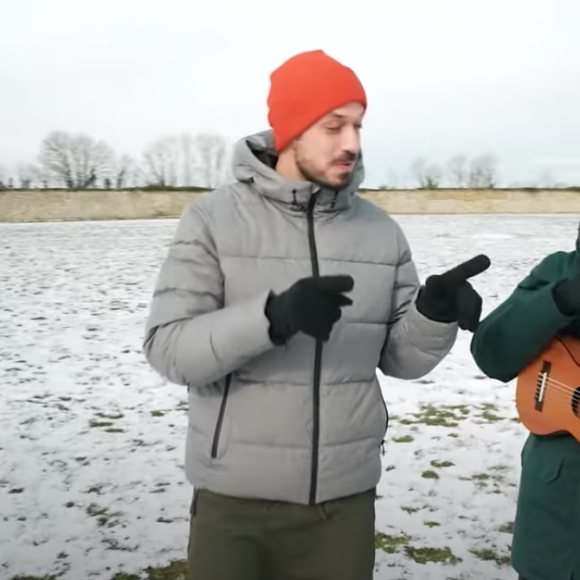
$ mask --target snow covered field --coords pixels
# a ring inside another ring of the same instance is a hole
[[[163,567],[185,556],[191,493],[182,466],[186,424],[185,391],[165,383],[149,369],[141,353],[143,329],[154,280],[175,227],[174,221],[0,225],[0,580],[22,576],[52,576],[70,580],[133,580],[140,577],[155,579],[181,579],[182,562]],[[510,579],[509,546],[524,430],[515,419],[514,388],[484,378],[469,357],[469,335],[463,334],[451,355],[432,375],[413,383],[384,380],[384,393],[392,418],[377,510],[377,580],[414,579]],[[537,260],[553,250],[574,248],[578,216],[401,216],[422,278],[484,251],[492,258],[492,268],[474,281],[484,298],[486,312],[506,296]]]

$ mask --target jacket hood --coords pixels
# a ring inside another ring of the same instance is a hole
[[[328,189],[307,181],[294,180],[283,176],[274,170],[277,157],[277,153],[274,147],[273,131],[267,130],[241,139],[234,145],[232,168],[235,179],[241,182],[252,184],[256,192],[273,200],[295,206],[303,206],[307,205],[312,195],[317,192],[319,198],[318,207],[324,211],[337,211],[344,209],[350,205],[365,177],[364,164],[360,153],[355,166],[352,179],[348,186],[341,190]]]

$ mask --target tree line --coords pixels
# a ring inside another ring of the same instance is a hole
[[[228,139],[218,134],[207,133],[195,135],[186,134],[167,136],[153,141],[143,152],[140,158],[118,153],[107,143],[83,133],[71,133],[63,131],[53,131],[42,140],[35,163],[22,164],[10,171],[0,165],[0,188],[42,188],[65,188],[74,190],[100,188],[108,189],[190,187],[215,188],[230,179],[229,160],[231,149]]]
[[[42,140],[35,162],[19,165],[10,172],[0,164],[0,189],[35,189],[64,188],[77,190],[98,188],[111,189],[145,188],[152,189],[164,189],[179,187],[213,189],[232,179],[230,166],[231,142],[225,137],[215,133],[169,135],[151,142],[138,158],[117,152],[107,143],[84,133],[71,133],[63,131],[53,131]],[[456,155],[443,164],[432,163],[424,158],[416,159],[402,177],[395,171],[387,171],[387,179],[378,189],[416,188],[423,189],[437,189],[443,187],[479,189],[492,189],[500,186],[497,158],[487,153],[470,159],[463,155]],[[530,181],[516,185],[527,187],[567,187],[552,181],[550,174],[544,174],[534,183]]]

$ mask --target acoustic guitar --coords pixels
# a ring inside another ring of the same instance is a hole
[[[516,386],[516,405],[522,424],[532,433],[538,435],[547,435],[559,433],[568,433],[580,442],[580,341],[572,337],[560,337],[553,340],[543,352],[518,375]]]

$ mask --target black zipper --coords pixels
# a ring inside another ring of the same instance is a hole
[[[211,450],[211,458],[214,459],[217,457],[218,449],[222,427],[230,388],[232,374],[228,374],[226,378],[224,391],[221,402],[216,423],[213,439]]]
[[[319,449],[320,425],[320,387],[321,373],[322,353],[323,345],[322,341],[317,340],[315,346],[315,354],[313,376],[313,417],[312,440],[311,473],[311,477],[309,501],[310,505],[314,505],[316,502],[318,478]],[[313,277],[316,278],[320,277],[314,226],[314,210],[316,203],[316,194],[313,194],[310,199],[307,211],[308,236],[311,264]]]

